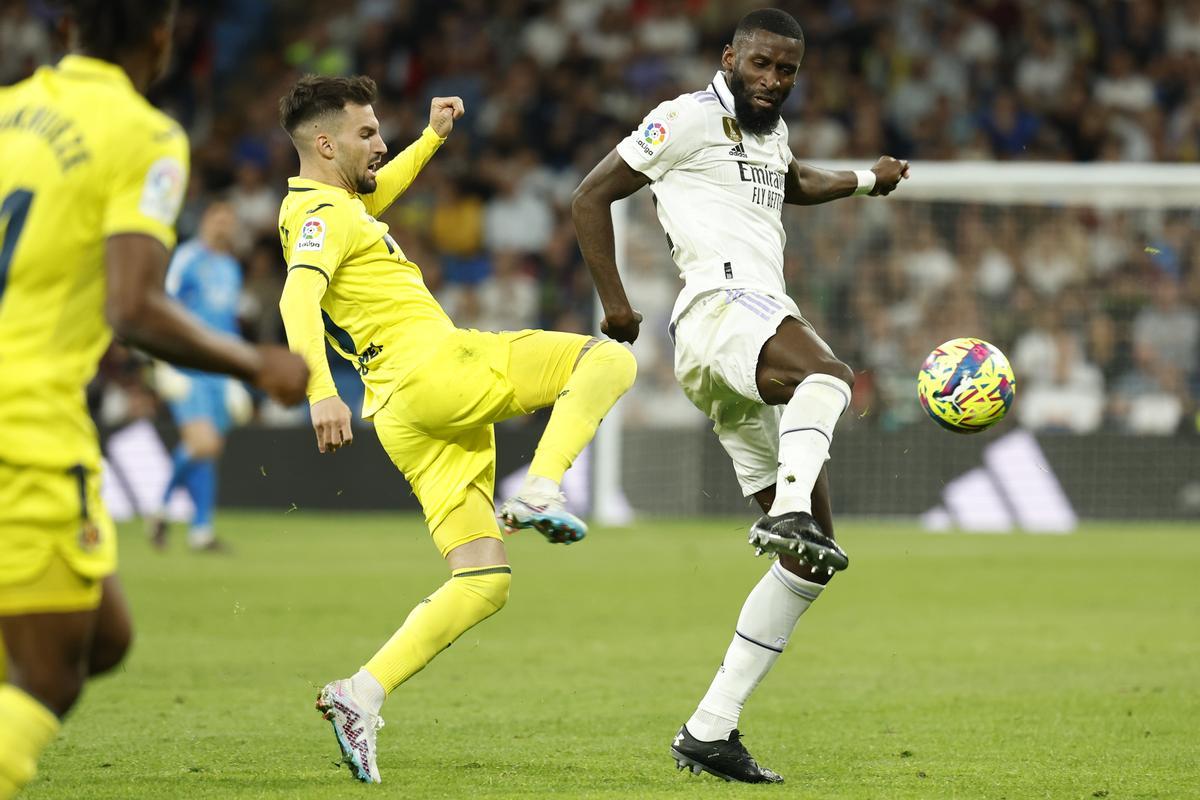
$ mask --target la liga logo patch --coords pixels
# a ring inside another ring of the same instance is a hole
[[[668,128],[662,123],[654,121],[647,124],[643,131],[643,136],[646,143],[653,147],[661,146],[668,139]]]
[[[295,247],[295,251],[318,251],[322,249],[326,231],[326,226],[322,219],[314,217],[306,220],[301,229]]]

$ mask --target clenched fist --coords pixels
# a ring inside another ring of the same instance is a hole
[[[466,112],[461,97],[434,97],[431,102],[429,125],[439,137],[446,137],[452,129],[454,121],[460,118]]]
[[[870,192],[870,196],[886,196],[896,189],[901,180],[909,178],[909,162],[905,160],[899,160],[889,156],[882,156],[871,169],[876,174],[876,181],[874,189]]]

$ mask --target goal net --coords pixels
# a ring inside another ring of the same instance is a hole
[[[806,318],[858,375],[851,409],[839,424],[829,464],[836,510],[843,514],[912,516],[934,527],[1067,530],[1076,518],[1200,518],[1200,166],[1079,164],[915,163],[912,177],[890,198],[853,198],[821,206],[784,208],[786,285]],[[603,430],[594,476],[598,518],[627,501],[637,515],[751,514],[707,419],[690,405],[674,381],[667,323],[679,282],[647,190],[614,208],[620,266],[629,297],[646,318],[636,344],[640,379]],[[958,436],[935,427],[916,401],[916,372],[927,353],[942,341],[961,336],[983,337],[1007,353],[1017,376],[1017,398],[1008,419],[980,436]]]

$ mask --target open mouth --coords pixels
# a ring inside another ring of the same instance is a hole
[[[757,107],[767,109],[773,109],[777,107],[778,103],[778,99],[772,96],[762,95],[753,95],[751,98],[751,102]]]
[[[375,178],[378,171],[381,165],[381,160],[377,160],[368,164],[366,171],[366,176],[369,178]]]

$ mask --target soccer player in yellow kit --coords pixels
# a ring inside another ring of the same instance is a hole
[[[319,451],[331,451],[351,441],[350,411],[338,397],[325,359],[325,340],[357,367],[366,388],[362,417],[373,420],[381,442],[420,500],[433,540],[451,569],[451,578],[411,612],[400,629],[353,677],[325,685],[317,706],[333,724],[344,759],[360,781],[379,782],[375,745],[384,697],[418,671],[465,631],[500,609],[507,600],[511,573],[497,524],[492,495],[495,473],[493,422],[555,405],[522,490],[499,511],[508,529],[534,528],[556,543],[582,539],[587,527],[566,510],[559,484],[565,471],[593,436],[602,417],[633,382],[637,368],[631,353],[619,344],[574,334],[540,331],[489,333],[456,328],[424,285],[419,268],[407,259],[378,217],[406,189],[442,143],[464,111],[460,98],[433,98],[428,126],[414,143],[383,167],[384,145],[373,109],[375,85],[368,77],[302,79],[281,102],[281,122],[294,141],[301,161],[300,177],[292,178],[280,215],[280,235],[289,270],[280,305],[291,349],[304,355],[311,372],[308,394]]]
[[[188,142],[182,130],[141,96],[167,65],[174,5],[163,0],[72,0],[72,54],[15,86],[0,89],[0,631],[6,651],[6,682],[0,684],[0,800],[14,797],[33,777],[39,757],[82,690],[86,678],[118,665],[130,642],[131,626],[117,578],[115,529],[99,497],[100,449],[83,393],[115,331],[127,341],[173,363],[239,375],[288,403],[300,401],[308,378],[304,361],[283,348],[257,348],[207,329],[164,294],[163,282],[187,175]]]

